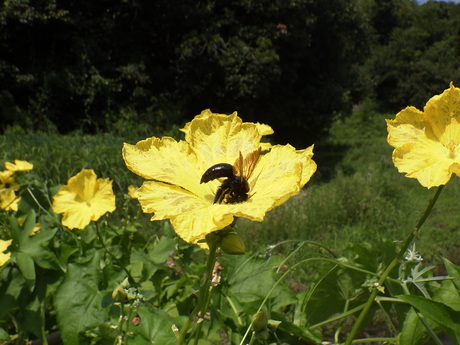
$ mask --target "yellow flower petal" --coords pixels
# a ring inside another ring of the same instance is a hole
[[[19,188],[18,184],[16,183],[14,178],[13,176],[14,172],[12,171],[6,170],[0,172],[0,192],[4,190],[5,189],[9,189],[18,190]]]
[[[205,208],[198,209],[172,217],[171,218],[171,223],[178,235],[184,240],[189,243],[197,244],[200,241],[205,239],[205,236],[215,231],[220,230],[233,223],[234,217],[232,213],[227,209],[225,209],[225,205],[214,204],[216,205],[210,205]]]
[[[2,266],[10,259],[11,253],[4,253],[11,244],[12,242],[12,240],[0,240],[0,266]]]
[[[151,220],[160,220],[169,218],[178,214],[185,213],[198,208],[208,207],[212,204],[212,200],[207,200],[202,196],[198,196],[178,186],[154,181],[146,181],[138,191],[138,199],[145,213],[155,213]]]
[[[138,142],[136,145],[124,144],[123,151],[123,157],[128,168],[135,173],[147,179],[151,179],[177,185],[194,193],[201,194],[205,193],[206,187],[199,183],[202,173],[196,169],[197,165],[195,156],[189,145],[183,141],[177,142],[171,138],[166,137],[161,139],[157,138],[151,138]]]
[[[283,203],[291,197],[299,193],[300,189],[307,183],[316,170],[316,164],[311,160],[313,146],[305,150],[297,151],[290,145],[276,145],[266,154],[262,156],[253,173],[249,181],[252,187],[250,192],[252,195],[246,203],[242,204],[228,205],[234,208],[233,212],[238,216],[242,216],[257,221],[261,221],[267,212],[273,208]]]
[[[170,219],[176,232],[187,242],[196,243],[210,233],[217,230],[222,229],[234,222],[234,217],[244,217],[256,221],[262,221],[268,211],[288,200],[292,196],[298,194],[300,190],[308,181],[316,170],[316,165],[311,159],[313,146],[303,150],[297,151],[290,145],[282,146],[277,144],[271,151],[261,157],[249,181],[252,186],[250,193],[251,195],[247,202],[234,204],[212,204],[212,196],[207,199],[206,203],[202,203],[197,206],[190,203],[188,209]],[[164,208],[170,203],[166,202]]]
[[[15,160],[14,164],[9,162],[5,162],[5,168],[10,171],[29,171],[33,169],[33,164],[30,163],[26,161],[20,160]]]
[[[433,132],[437,139],[445,145],[452,141],[460,144],[460,132],[457,130],[448,130],[454,121],[458,125],[460,114],[460,89],[453,87],[455,86],[451,83],[450,88],[446,90],[440,95],[435,96],[430,99],[425,106],[424,111],[427,121],[431,126]]]
[[[312,159],[312,146],[304,150],[296,150],[290,145],[264,146],[272,150],[260,157],[248,182],[250,186],[249,199],[240,203],[214,204],[214,197],[219,187],[226,178],[216,178],[206,183],[200,183],[203,173],[209,168],[218,163],[234,164],[241,153],[243,158],[263,145],[259,142],[263,136],[273,132],[269,126],[261,124],[245,123],[234,113],[230,115],[214,114],[205,109],[182,129],[185,134],[185,141],[177,142],[170,138],[149,138],[134,145],[124,144],[123,157],[128,168],[142,177],[153,180],[145,182],[137,192],[137,196],[144,212],[154,214],[152,220],[169,219],[176,232],[181,238],[190,243],[198,243],[202,248],[207,246],[200,242],[210,233],[224,228],[232,223],[235,217],[246,217],[260,222],[269,210],[285,201],[291,196],[297,194],[316,170],[316,165]],[[239,170],[234,170],[237,175]]]
[[[413,107],[408,107],[397,114],[395,120],[387,120],[388,136],[388,143],[394,147],[393,161],[399,172],[406,173],[406,177],[415,178],[424,186],[428,188],[446,184],[450,179],[453,172],[458,175],[460,160],[460,124],[458,119],[460,115],[460,89],[456,88],[451,84],[450,88],[441,94],[430,99],[422,112]]]
[[[132,185],[129,185],[128,188],[128,194],[131,198],[136,199],[138,198],[138,190],[139,188]]]
[[[4,189],[0,191],[0,208],[5,210],[7,211],[11,211],[16,212],[18,209],[18,204],[21,199],[21,197],[16,195],[14,189],[10,188],[8,189]]]
[[[83,229],[92,221],[96,221],[103,215],[108,212],[115,210],[115,197],[112,190],[112,181],[105,179],[98,179],[93,170],[89,170],[83,169],[81,172],[69,179],[68,184],[60,189],[53,199],[53,211],[56,213],[63,213],[62,224],[71,229],[75,228],[79,229]]]
[[[268,125],[264,125],[252,123],[244,123],[237,115],[235,111],[232,115],[213,114],[208,110],[198,115],[193,121],[189,123],[181,130],[185,132],[185,140],[193,147],[198,159],[202,164],[202,168],[206,169],[213,165],[220,163],[228,163],[233,164],[241,152],[244,156],[253,151],[259,148],[262,136],[269,134],[271,129]]]

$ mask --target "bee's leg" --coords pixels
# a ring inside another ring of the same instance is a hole
[[[232,184],[230,179],[227,179],[223,181],[223,182],[218,188],[215,195],[214,202],[215,203],[219,203],[219,204],[223,203],[227,203],[227,201],[228,197],[232,190]]]
[[[219,186],[216,192],[213,203],[218,203],[218,204],[222,203],[223,199],[225,198],[225,194],[223,188],[222,190],[222,186]]]

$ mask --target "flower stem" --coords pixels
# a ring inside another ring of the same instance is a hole
[[[438,187],[435,195],[430,201],[425,211],[419,220],[415,227],[406,240],[397,255],[387,267],[380,277],[376,286],[372,291],[369,298],[350,332],[346,341],[344,345],[350,345],[367,316],[368,313],[376,297],[379,290],[377,288],[384,285],[385,281],[393,269],[397,266],[401,259],[404,255],[414,239],[418,234],[420,229],[430,214],[444,186],[442,185]]]
[[[183,345],[187,334],[195,319],[195,317],[199,314],[199,318],[203,318],[206,312],[209,302],[210,298],[210,294],[212,287],[211,283],[212,275],[217,255],[218,242],[209,242],[209,253],[207,258],[206,269],[204,276],[202,280],[198,294],[198,301],[196,306],[191,313],[187,321],[182,328],[176,341],[176,345]],[[202,323],[198,323],[198,328],[196,334],[197,338],[199,336],[199,332]],[[198,339],[195,339],[195,345],[198,341]]]

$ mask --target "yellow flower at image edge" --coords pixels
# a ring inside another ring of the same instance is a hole
[[[5,254],[4,251],[6,251],[6,250],[12,242],[12,240],[0,240],[0,266],[3,266],[9,259],[11,255],[9,252]]]
[[[18,204],[21,199],[21,196],[16,195],[16,191],[19,190],[19,185],[15,182],[14,175],[13,171],[6,170],[4,171],[0,171],[0,208],[7,211],[18,211]]]
[[[313,146],[303,150],[297,150],[289,145],[276,145],[272,147],[268,144],[260,143],[262,136],[274,133],[269,126],[257,123],[245,123],[234,113],[230,115],[216,114],[206,110],[198,115],[181,130],[185,133],[185,141],[177,141],[169,137],[158,138],[154,137],[138,142],[136,145],[124,144],[123,157],[127,166],[130,170],[148,180],[137,190],[137,197],[145,213],[154,213],[152,220],[169,219],[176,232],[181,238],[190,243],[197,243],[205,238],[207,234],[224,228],[232,223],[235,217],[243,217],[256,221],[262,221],[267,212],[297,194],[308,181],[316,170],[316,165],[312,159],[313,153]],[[223,178],[217,178],[205,183],[200,183],[203,174],[211,167],[217,164],[225,163],[233,165],[240,156],[247,157],[259,148],[271,150],[261,155],[247,181],[250,186],[246,201],[232,203],[223,198],[221,203],[214,203],[215,194],[222,184]]]
[[[53,198],[53,211],[58,214],[63,213],[62,224],[71,229],[75,228],[79,229],[83,229],[92,221],[96,221],[107,212],[111,212],[115,210],[115,198],[112,188],[112,182],[108,179],[98,179],[93,170],[87,169],[83,169],[81,172],[69,179],[68,184],[62,187]]]
[[[9,189],[5,189],[0,191],[0,208],[7,211],[12,211],[16,212],[18,210],[18,206],[19,202],[21,199],[21,197],[16,195],[15,190],[11,188]]]
[[[406,173],[406,177],[415,178],[425,187],[429,188],[446,184],[450,180],[452,173],[460,177],[460,90],[451,83],[449,88],[442,93],[431,98],[425,106],[423,112],[411,106],[406,108],[397,114],[395,120],[387,120],[388,138],[388,143],[395,148],[393,155],[393,161],[399,172]]]
[[[30,163],[26,161],[20,160],[15,160],[15,163],[5,162],[5,168],[10,171],[29,171],[33,169],[33,164]]]

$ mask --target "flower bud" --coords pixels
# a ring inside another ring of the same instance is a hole
[[[122,288],[127,289],[130,287],[129,280],[127,276],[122,283],[120,285]]]
[[[241,255],[245,253],[245,248],[244,243],[241,237],[235,232],[230,232],[221,239],[221,243],[220,246],[224,253],[228,254]]]
[[[266,329],[268,323],[268,319],[267,315],[265,311],[260,311],[252,317],[252,327],[255,332],[260,332]]]
[[[127,297],[127,293],[125,289],[123,289],[119,284],[114,290],[112,294],[112,298],[116,301],[119,302],[123,302],[125,301]]]

